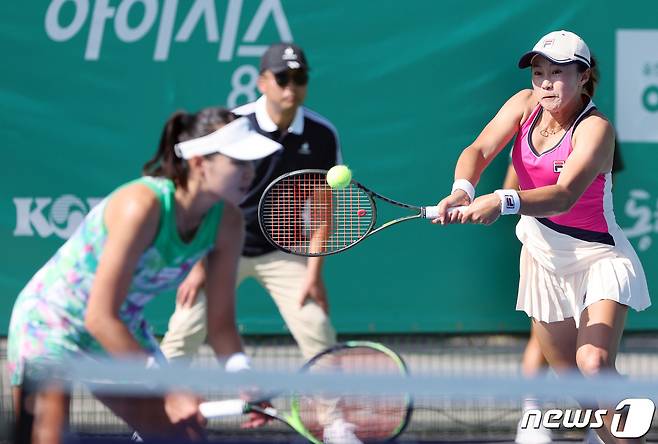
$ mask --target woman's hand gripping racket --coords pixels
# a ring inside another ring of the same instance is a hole
[[[255,412],[284,423],[314,444],[335,443],[381,442],[393,439],[403,431],[409,421],[412,410],[411,398],[403,394],[393,396],[371,396],[361,395],[338,396],[316,395],[302,396],[292,395],[287,412],[237,399],[201,403],[199,409],[206,418],[212,418],[246,414]],[[349,341],[330,348],[313,357],[302,367],[301,372],[330,372],[337,375],[341,373],[363,374],[371,373],[407,376],[407,368],[401,357],[387,347],[377,343],[366,341]],[[273,400],[273,404],[278,404],[277,400]]]
[[[415,206],[402,203],[385,197],[370,190],[361,184],[353,180],[344,188],[332,189],[327,183],[325,170],[306,169],[284,174],[276,179],[267,187],[260,200],[258,211],[260,226],[266,238],[279,249],[289,253],[305,256],[324,256],[341,252],[351,247],[368,237],[386,228],[401,222],[414,219],[435,219],[438,215],[438,206]],[[392,220],[376,227],[377,217],[377,207],[375,199],[410,210],[412,214]]]

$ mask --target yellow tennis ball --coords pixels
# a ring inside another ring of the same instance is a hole
[[[350,170],[347,166],[343,165],[337,165],[328,170],[326,178],[327,182],[331,188],[338,189],[344,188],[348,186],[351,182],[352,174]]]

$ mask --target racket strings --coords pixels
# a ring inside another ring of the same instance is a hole
[[[286,177],[270,188],[264,197],[261,206],[261,221],[266,235],[279,246],[294,253],[305,254],[326,254],[343,249],[362,239],[369,231],[373,224],[374,216],[372,200],[364,190],[353,184],[341,189],[333,189],[328,186],[325,173],[306,173]]]
[[[354,432],[359,439],[371,441],[385,440],[395,435],[401,426],[406,422],[409,405],[409,398],[403,394],[393,395],[357,395],[345,394],[340,396],[326,397],[319,395],[301,397],[300,402],[300,413],[302,421],[309,431],[320,440],[325,429],[333,420],[340,419],[354,426]],[[367,348],[350,348],[328,354],[315,361],[307,371],[314,372],[330,372],[336,375],[345,374],[383,374],[404,376],[405,372],[398,362],[383,352]]]

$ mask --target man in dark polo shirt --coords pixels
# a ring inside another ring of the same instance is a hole
[[[256,178],[242,205],[246,222],[246,237],[242,256],[238,268],[237,285],[250,276],[255,278],[271,295],[305,358],[309,358],[336,342],[336,334],[328,316],[328,301],[322,274],[323,257],[306,258],[287,254],[275,249],[264,237],[258,224],[257,207],[261,196],[268,183],[282,174],[299,169],[310,168],[328,169],[342,161],[337,132],[330,122],[318,114],[302,106],[307,92],[309,66],[303,50],[295,44],[280,43],[268,48],[261,60],[258,88],[263,95],[257,100],[233,110],[237,114],[248,117],[258,132],[282,144],[284,148],[280,153],[260,161],[256,168]],[[205,295],[202,290],[205,274],[202,266],[196,266],[178,290],[176,311],[170,320],[169,329],[161,345],[163,353],[171,360],[190,359],[206,339]],[[241,369],[249,366],[249,359],[244,354],[227,357],[226,367],[230,369]]]

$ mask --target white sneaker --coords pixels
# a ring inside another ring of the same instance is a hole
[[[325,427],[323,433],[323,440],[325,444],[364,444],[357,437],[354,432],[356,427],[355,425],[345,421],[341,417],[332,422],[329,426]]]
[[[583,443],[584,444],[605,444],[604,442],[596,432],[593,428],[589,428],[584,438]]]
[[[515,439],[515,443],[520,444],[547,444],[552,442],[552,431],[541,425],[537,428],[527,427],[529,428],[521,428],[521,422],[520,420],[517,426],[517,430]]]

